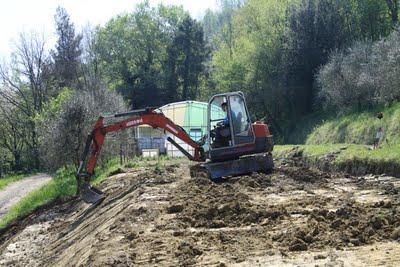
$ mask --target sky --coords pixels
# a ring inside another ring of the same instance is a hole
[[[133,10],[138,3],[142,2],[142,0],[0,0],[0,58],[9,58],[16,40],[21,32],[29,32],[33,30],[44,34],[45,38],[51,43],[54,38],[55,29],[54,20],[54,16],[57,6],[61,6],[65,8],[70,16],[72,21],[77,29],[80,29],[88,24],[93,25],[103,25],[112,17],[123,12],[129,12]],[[168,5],[182,5],[186,11],[187,9],[193,17],[198,19],[202,17],[206,9],[216,9],[217,5],[215,0],[149,0],[151,5],[155,6],[161,3]]]

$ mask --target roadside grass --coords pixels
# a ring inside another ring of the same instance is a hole
[[[302,118],[295,126],[290,128],[289,132],[286,134],[285,143],[290,144],[307,144],[311,145],[316,144],[341,143],[354,144],[372,144],[378,127],[383,127],[384,131],[384,144],[394,145],[400,143],[400,102],[387,107],[380,106],[370,110],[360,111],[347,111],[347,113],[340,115],[336,115],[336,112],[331,110],[315,112]],[[383,117],[380,121],[376,115],[382,111]]]
[[[5,227],[18,218],[28,214],[37,208],[53,201],[57,199],[61,199],[73,196],[75,195],[77,185],[75,175],[76,169],[71,166],[69,167],[58,170],[53,178],[50,182],[38,189],[30,193],[14,206],[10,210],[0,221],[0,229]],[[104,180],[111,173],[115,172],[117,169],[122,167],[116,158],[98,166],[100,167],[96,169],[96,174],[93,179],[93,183],[97,184]]]
[[[0,178],[0,190],[2,189],[11,183],[15,182],[24,178],[29,175],[33,175],[31,174],[10,174],[12,175],[7,175],[4,177]]]
[[[50,182],[38,189],[30,193],[14,206],[10,210],[0,221],[0,229],[5,227],[17,219],[30,213],[39,207],[58,199],[63,199],[74,196],[76,192],[77,184],[75,176],[76,170],[73,166],[72,166],[58,170]],[[115,158],[99,165],[96,169],[96,173],[92,179],[92,184],[97,185],[113,174],[124,172],[124,168],[135,168],[152,166],[159,170],[163,170],[167,162],[178,162],[183,160],[181,159],[172,159],[166,156],[162,156],[157,159],[155,158],[150,158],[136,157],[128,161],[121,165],[118,158]]]

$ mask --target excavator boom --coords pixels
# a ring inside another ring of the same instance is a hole
[[[201,162],[205,161],[203,150],[201,146],[189,137],[189,135],[179,126],[174,123],[160,112],[158,112],[151,108],[147,108],[145,109],[135,110],[124,113],[116,114],[112,117],[116,118],[129,116],[129,118],[118,122],[107,125],[104,124],[104,117],[99,117],[95,124],[93,129],[87,138],[84,151],[81,157],[80,164],[76,175],[78,187],[78,194],[80,194],[83,200],[88,203],[96,203],[103,199],[103,192],[93,186],[90,185],[90,179],[94,174],[94,170],[104,142],[107,133],[114,132],[137,126],[146,124],[151,126],[154,128],[160,128],[172,134],[194,148],[194,155],[192,155],[180,146],[170,138],[167,139],[180,150],[191,160]]]

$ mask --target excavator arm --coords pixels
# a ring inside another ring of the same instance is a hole
[[[104,199],[103,192],[93,186],[90,185],[90,178],[93,176],[96,164],[102,148],[107,133],[114,132],[141,125],[149,125],[155,128],[161,128],[177,137],[189,145],[194,148],[194,156],[185,150],[171,138],[167,139],[191,160],[201,162],[205,160],[203,149],[200,145],[190,138],[183,128],[174,123],[160,112],[156,112],[153,108],[147,108],[145,109],[135,110],[125,113],[115,114],[113,118],[124,117],[128,117],[130,118],[118,122],[107,125],[104,124],[104,117],[99,117],[94,126],[93,130],[88,136],[83,154],[82,155],[76,176],[78,187],[77,192],[86,203],[95,203]]]

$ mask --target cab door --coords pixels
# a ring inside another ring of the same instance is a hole
[[[233,94],[228,97],[229,101],[230,113],[231,121],[233,136],[233,146],[237,146],[254,142],[254,135],[253,130],[245,101],[242,93],[236,93],[238,94]]]

